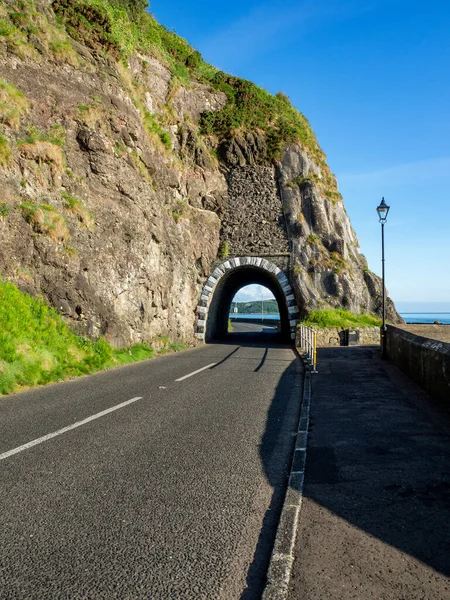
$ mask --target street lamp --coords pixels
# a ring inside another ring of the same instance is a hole
[[[390,208],[385,202],[384,198],[383,196],[381,203],[376,209],[379,217],[379,222],[381,223],[382,239],[382,317],[381,340],[381,354],[382,358],[386,358],[386,301],[385,278],[385,265],[384,242],[384,226],[387,220],[387,216]]]

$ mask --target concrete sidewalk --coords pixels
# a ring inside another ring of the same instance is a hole
[[[319,374],[313,376],[310,430],[308,445],[304,494],[289,595],[289,600],[335,599],[450,600],[450,414],[408,380],[392,364],[380,361],[378,348],[368,347],[339,348],[319,349]]]

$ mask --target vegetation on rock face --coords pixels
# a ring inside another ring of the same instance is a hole
[[[121,0],[53,0],[52,7],[60,22],[66,29],[70,36],[91,48],[109,53],[117,58],[125,59],[138,52],[148,54],[163,61],[181,81],[189,81],[189,72],[193,67],[192,61],[188,60],[195,52],[187,42],[162,26],[145,10],[145,2]],[[195,64],[195,69],[201,72],[204,61],[200,58]]]
[[[206,134],[214,134],[220,137],[229,136],[235,130],[253,131],[258,130],[265,132],[268,158],[280,158],[283,147],[286,143],[300,142],[315,155],[322,154],[314,134],[306,118],[291,105],[287,96],[281,93],[274,96],[251,82],[217,71],[209,82],[213,87],[225,93],[228,100],[227,104],[221,111],[205,113],[201,119],[201,131]]]
[[[180,343],[172,343],[166,338],[157,339],[153,346],[149,344],[140,344],[116,350],[103,339],[95,341],[73,333],[55,310],[47,306],[43,300],[37,299],[23,293],[15,285],[0,280],[0,394],[6,394],[24,387],[40,385],[86,374],[119,365],[151,358],[156,354],[180,350],[188,346]]]
[[[89,47],[105,51],[123,60],[138,52],[153,56],[168,66],[174,78],[184,85],[189,85],[192,80],[206,83],[226,94],[228,102],[221,111],[204,113],[201,120],[201,133],[215,135],[219,138],[231,136],[236,130],[247,131],[258,130],[265,133],[268,160],[280,157],[283,146],[292,142],[300,143],[323,164],[325,156],[319,147],[315,136],[306,118],[294,108],[285,94],[273,95],[249,81],[223,73],[205,62],[199,53],[192,48],[186,41],[162,26],[145,9],[145,1],[117,0],[54,0],[52,6],[60,22],[71,36]]]
[[[229,242],[225,240],[225,241],[220,245],[218,253],[219,258],[224,259],[226,259],[228,257],[229,253]]]
[[[10,145],[8,141],[4,136],[0,134],[0,166],[6,167],[9,163],[11,159],[12,154]]]
[[[301,323],[310,327],[329,328],[334,328],[345,329],[359,327],[380,327],[382,322],[380,318],[372,314],[357,314],[341,309],[326,309],[322,310],[311,311]]]
[[[78,221],[88,229],[92,230],[94,226],[94,220],[92,215],[80,200],[72,196],[66,192],[62,192],[61,195],[65,202],[65,207],[68,212],[75,216]]]
[[[0,201],[0,221],[8,217],[9,213],[9,205],[2,201]]]
[[[33,126],[26,127],[26,136],[20,140],[19,139],[18,145],[30,144],[34,144],[37,142],[47,142],[56,146],[63,147],[65,144],[65,132],[62,126],[55,124],[50,127],[49,131],[43,132],[38,130]]]
[[[192,81],[202,82],[225,93],[228,102],[222,110],[203,113],[200,124],[203,135],[214,135],[220,141],[232,137],[238,132],[259,132],[265,135],[267,161],[280,158],[284,145],[297,142],[304,146],[323,170],[324,192],[332,201],[340,197],[332,180],[324,155],[306,118],[292,106],[286,95],[279,93],[275,96],[249,81],[223,73],[205,62],[199,52],[195,50],[183,39],[159,24],[147,10],[147,0],[53,0],[51,5],[59,26],[55,27],[47,10],[36,9],[38,0],[11,0],[0,12],[0,36],[4,37],[11,52],[38,60],[44,48],[58,61],[68,62],[74,66],[82,59],[71,45],[70,38],[126,64],[129,58],[139,53],[156,58],[170,69],[173,79],[171,86],[172,91],[177,89],[177,83],[188,87]],[[170,148],[170,138],[153,115],[148,112],[142,102],[140,90],[136,90],[134,101],[141,113],[146,128],[159,136],[164,145]],[[0,84],[0,104],[3,96]],[[171,111],[166,107],[169,121]]]
[[[70,238],[70,234],[63,216],[58,213],[52,206],[45,204],[37,204],[29,201],[21,204],[20,207],[23,217],[31,226],[34,232],[38,234],[46,234],[52,239],[57,242],[65,242]]]
[[[16,130],[19,126],[22,115],[27,111],[29,107],[28,102],[21,91],[20,91],[13,85],[3,80],[0,80],[0,122],[9,126]]]

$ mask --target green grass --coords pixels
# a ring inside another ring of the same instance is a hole
[[[55,0],[52,5],[60,24],[64,25],[69,35],[90,47],[97,49],[101,48],[107,52],[123,60],[138,51],[150,54],[161,59],[170,67],[172,72],[182,81],[189,81],[189,71],[188,58],[195,53],[191,46],[184,40],[162,26],[141,6],[135,4],[133,11],[129,10],[131,3],[103,0]],[[191,60],[191,67],[195,63],[195,69],[201,69],[203,61],[201,57],[198,62]]]
[[[218,253],[219,258],[224,259],[226,259],[229,255],[229,242],[227,241],[225,241],[220,245]]]
[[[152,358],[155,354],[180,350],[188,346],[181,343],[173,343],[168,340],[159,341],[158,352],[149,344],[140,344],[116,350],[103,339],[96,341],[77,335],[68,327],[59,314],[41,299],[37,299],[23,293],[13,284],[0,280],[0,394],[6,394],[27,387],[41,385],[87,374],[115,366]]]
[[[53,207],[47,204],[38,204],[28,201],[21,203],[19,207],[22,213],[23,218],[29,223],[35,233],[48,235],[52,239],[57,242],[66,242],[70,237],[70,233],[67,227],[66,221],[63,216],[56,211]]]
[[[31,20],[24,15],[14,11],[15,7],[13,2],[12,5],[7,5],[8,13],[6,13],[5,7],[2,11],[0,19],[0,35],[5,41],[9,51],[23,59],[30,58],[36,59],[39,56],[35,49],[28,41],[28,36],[36,34],[37,30],[31,23]]]
[[[300,188],[304,183],[308,182],[312,182],[316,183],[320,182],[320,180],[318,176],[314,173],[309,173],[306,175],[300,175],[296,177],[291,181],[287,184],[287,186],[292,188],[296,185]]]
[[[315,234],[310,234],[307,239],[306,242],[310,245],[321,245],[322,243],[320,237]]]
[[[0,165],[4,167],[8,165],[10,162],[12,155],[10,145],[8,141],[4,136],[0,134]]]
[[[28,102],[23,93],[13,85],[4,80],[0,80],[0,122],[1,122],[15,129],[19,127],[21,118],[27,111],[29,107]]]
[[[81,201],[68,193],[62,190],[61,196],[64,200],[65,209],[76,217],[76,219],[88,229],[92,230],[94,227],[94,218],[92,214],[84,205]]]
[[[2,201],[0,201],[0,220],[1,220],[8,217],[9,213],[9,209],[10,211],[8,204]]]
[[[281,93],[274,96],[251,82],[218,71],[209,82],[213,87],[225,93],[228,100],[226,105],[221,111],[203,113],[201,121],[201,133],[216,135],[220,138],[225,138],[235,130],[252,131],[258,130],[265,133],[267,148],[267,159],[279,159],[284,146],[288,143],[300,142],[315,155],[323,156],[313,132],[307,119],[292,106],[287,96]]]
[[[200,54],[182,38],[162,26],[147,12],[142,8],[143,3],[128,2],[124,0],[55,0],[52,5],[60,24],[64,26],[69,35],[90,47],[101,49],[126,63],[129,56],[139,53],[153,56],[163,62],[172,72],[172,84],[176,87],[176,82],[189,87],[192,80],[203,82],[226,94],[228,102],[221,111],[204,112],[201,121],[202,134],[214,134],[221,140],[236,131],[259,131],[265,134],[267,149],[267,160],[278,158],[285,144],[300,141],[321,163],[325,158],[307,119],[293,107],[287,96],[282,93],[273,95],[249,81],[226,74],[205,62]],[[169,147],[170,138],[163,133],[150,116],[143,113],[146,128],[160,135],[164,144]]]
[[[346,310],[340,309],[325,309],[323,310],[311,311],[301,323],[311,327],[326,328],[334,328],[345,329],[359,327],[380,327],[382,322],[380,318],[372,314],[356,314]]]
[[[26,127],[26,136],[18,141],[18,145],[29,144],[33,144],[37,141],[48,142],[60,147],[64,147],[66,140],[66,134],[64,128],[57,124],[53,124],[48,131],[44,132],[38,130],[33,126]]]

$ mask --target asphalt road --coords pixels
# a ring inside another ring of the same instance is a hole
[[[298,415],[301,385],[300,365],[291,348],[265,343],[211,345],[0,399],[0,506],[1,516],[0,573],[0,599],[5,600],[85,599],[169,600],[255,600],[260,597],[283,498]],[[41,441],[32,447],[20,447],[34,440]],[[97,415],[132,400],[114,411]],[[59,431],[77,423],[75,428]],[[56,432],[56,437],[43,437]]]
[[[232,321],[232,327],[233,333],[264,333],[277,335],[280,332],[277,326],[273,325],[254,323],[249,323],[241,321]]]

